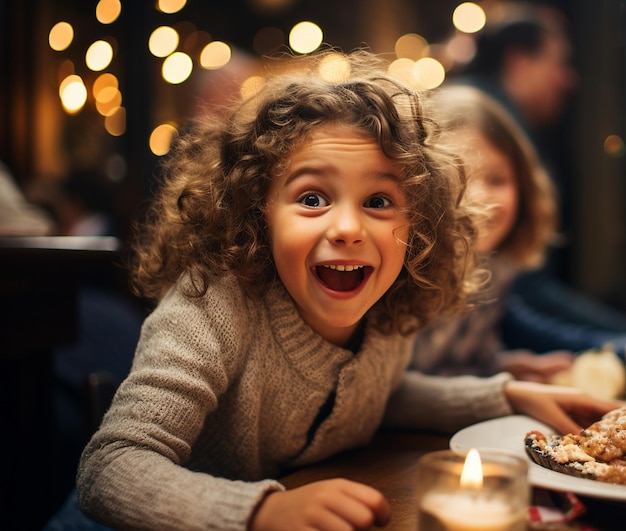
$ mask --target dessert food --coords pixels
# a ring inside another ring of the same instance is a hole
[[[526,451],[533,461],[542,466],[569,475],[615,484],[626,485],[626,406],[610,412],[578,434],[556,435],[546,435],[538,431],[532,431],[526,434],[525,443]]]

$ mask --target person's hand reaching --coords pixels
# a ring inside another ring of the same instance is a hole
[[[390,519],[390,505],[380,492],[366,485],[344,479],[331,479],[316,482],[290,490],[273,492],[267,495],[256,509],[249,527],[251,531],[366,531],[375,525],[384,527]]]
[[[610,411],[625,405],[618,401],[597,398],[576,388],[543,384],[534,382],[510,381],[505,386],[505,394],[511,405],[516,412],[526,414],[546,423],[562,434],[573,433],[575,434]]]

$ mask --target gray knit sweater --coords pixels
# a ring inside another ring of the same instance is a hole
[[[489,376],[498,371],[499,358],[508,355],[499,333],[500,323],[504,315],[506,298],[511,283],[518,273],[518,269],[510,261],[503,257],[491,259],[485,263],[491,273],[491,278],[473,308],[462,315],[435,320],[417,334],[410,368],[428,374],[451,376],[462,374],[471,374],[479,376]]]
[[[131,371],[121,385],[101,425],[85,449],[78,471],[77,486],[81,508],[92,518],[118,529],[244,530],[254,507],[268,491],[284,489],[276,479],[293,468],[320,460],[345,449],[368,443],[380,424],[451,431],[480,420],[512,413],[501,391],[508,374],[481,381],[470,377],[443,379],[407,372],[412,338],[386,337],[367,327],[361,348],[356,354],[326,342],[303,322],[283,287],[274,288],[261,304],[251,302],[229,276],[213,284],[203,298],[188,299],[176,285],[145,321]],[[334,391],[334,406],[312,436],[309,431],[323,405]]]

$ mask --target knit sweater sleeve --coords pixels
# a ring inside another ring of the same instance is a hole
[[[432,430],[451,433],[476,422],[502,416],[512,414],[513,410],[504,395],[503,387],[506,382],[512,380],[512,376],[507,373],[501,373],[489,378],[480,378],[472,376],[446,377],[424,375],[418,372],[409,370],[405,372],[403,379],[388,401],[383,425],[391,427]]]
[[[77,488],[81,509],[92,518],[116,529],[244,530],[255,507],[267,492],[284,488],[274,480],[237,481],[185,468],[206,419],[218,406],[220,398],[238,373],[244,339],[252,334],[247,323],[254,322],[244,310],[245,306],[233,290],[211,302],[208,298],[189,300],[175,289],[144,322],[131,373],[121,385],[100,427],[83,452],[77,476]]]

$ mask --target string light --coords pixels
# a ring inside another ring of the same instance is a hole
[[[474,33],[481,30],[486,25],[486,14],[482,7],[472,2],[464,2],[456,7],[453,13],[452,21],[455,28],[465,33]]]
[[[289,34],[289,45],[295,52],[303,54],[310,53],[316,50],[321,44],[323,40],[323,33],[320,27],[313,22],[303,21],[293,26]]]
[[[110,24],[114,22],[120,16],[121,10],[121,4],[120,0],[100,0],[96,7],[96,19],[102,24]]]
[[[223,67],[230,62],[232,55],[232,51],[229,45],[221,41],[213,41],[206,45],[203,49],[200,55],[200,64],[204,69],[215,70]]]
[[[56,51],[62,51],[68,48],[72,43],[74,36],[74,29],[70,23],[62,21],[54,25],[49,32],[49,46]]]

